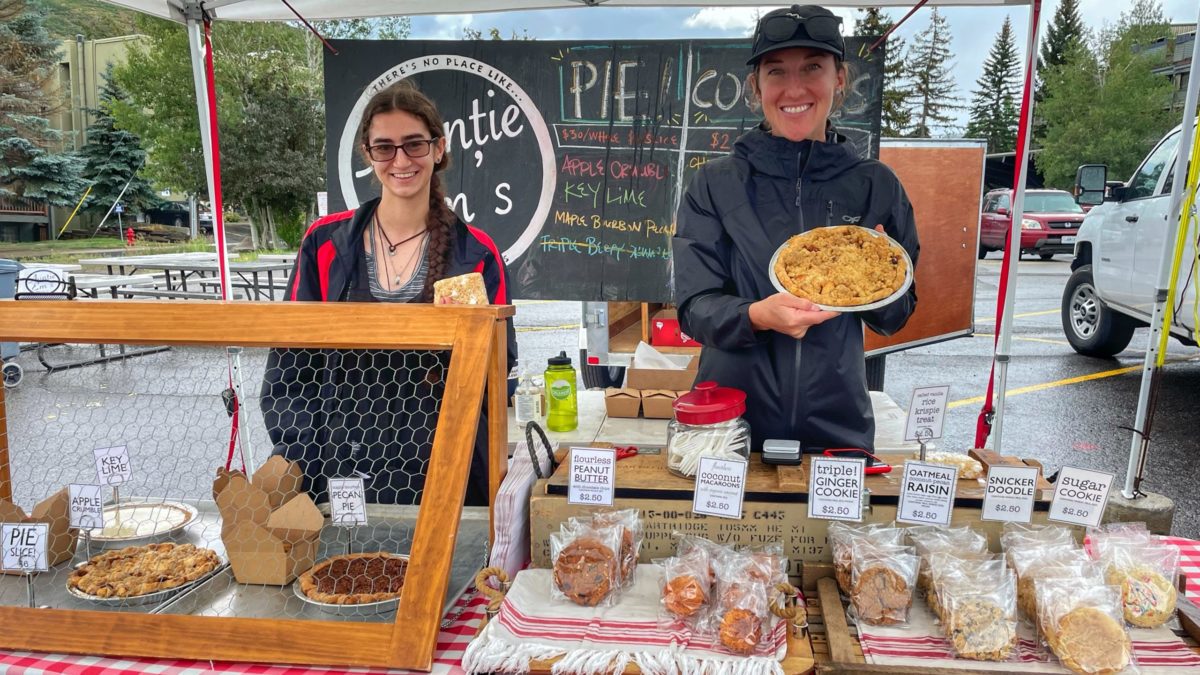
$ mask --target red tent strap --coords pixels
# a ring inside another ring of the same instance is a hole
[[[286,0],[281,0],[286,7],[301,21],[308,30],[320,40],[327,49],[335,55],[339,53],[318,30],[306,19]]]
[[[220,152],[213,58],[213,49],[211,39],[212,21],[206,15],[204,22],[205,56],[205,67],[207,82],[207,106],[209,110],[209,121],[212,157],[213,183],[212,187],[214,228],[218,250],[218,261],[222,300],[229,300],[226,294],[229,283],[229,276],[227,255],[224,254],[226,245],[223,217],[224,213],[220,169]]]
[[[879,45],[885,41],[888,36],[896,30],[919,9],[926,4],[929,0],[920,0],[907,14],[894,24],[867,49],[868,53],[874,51]]]

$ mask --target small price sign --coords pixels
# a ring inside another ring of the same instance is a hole
[[[572,447],[570,451],[569,480],[568,503],[598,506],[612,506],[614,497],[615,485],[616,451],[610,448],[594,448]]]
[[[1049,513],[1048,520],[1092,527],[1099,526],[1107,501],[1110,488],[1115,476],[1108,473],[1073,467],[1065,466],[1060,471]]]
[[[39,572],[48,571],[47,557],[48,523],[26,524],[7,524],[0,525],[0,540],[3,544],[2,557],[0,561],[0,568],[12,572]]]
[[[697,471],[693,502],[693,513],[736,519],[741,519],[746,475],[748,463],[741,459],[718,459],[710,457],[701,457]]]
[[[989,470],[982,510],[981,519],[988,520],[1029,523],[1032,517],[1039,469],[1035,467],[993,466]]]
[[[923,387],[914,389],[909,409],[905,430],[904,440],[924,442],[936,438],[941,438],[945,413],[947,405],[949,385]]]
[[[331,521],[335,526],[352,527],[364,525],[368,523],[365,505],[365,490],[362,478],[330,478],[329,483],[329,493]]]
[[[126,446],[117,446],[108,448],[99,448],[94,450],[98,482],[102,486],[114,487],[131,481],[133,475],[130,460]]]
[[[941,465],[907,461],[905,464],[896,521],[921,524],[949,525],[957,482],[957,468]]]
[[[865,459],[817,457],[811,459],[808,504],[808,518],[813,519],[838,520],[859,522],[862,518],[862,503],[865,463]]]
[[[103,528],[104,524],[103,511],[103,499],[102,494],[103,486],[86,484],[69,484],[70,527],[80,529],[92,529]]]

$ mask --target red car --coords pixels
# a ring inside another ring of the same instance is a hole
[[[1076,235],[1085,215],[1083,210],[1068,192],[1060,190],[1027,190],[1025,195],[1024,214],[1021,220],[1021,253],[1037,254],[1044,260],[1049,260],[1056,254],[1073,254]],[[980,223],[980,235],[978,256],[981,260],[991,251],[998,251],[1004,249],[1007,233],[1012,224],[1010,189],[999,189],[986,193]]]

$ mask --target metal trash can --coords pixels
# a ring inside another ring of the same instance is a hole
[[[3,361],[14,358],[20,354],[19,344],[15,342],[0,342],[0,373],[3,377],[3,386],[14,387],[20,383],[23,373],[20,365],[14,362],[10,363],[3,363]],[[0,300],[14,298],[18,273],[23,267],[19,262],[6,259],[0,259]]]

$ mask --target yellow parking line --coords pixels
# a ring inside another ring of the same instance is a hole
[[[1059,380],[1012,389],[1007,392],[1008,397],[1060,387],[1129,373],[1140,370],[1142,366],[1136,365]],[[966,399],[957,400],[949,403],[948,408],[954,408],[974,404],[983,403],[986,399],[985,395]]]
[[[1018,336],[1013,336],[1012,339],[1017,340],[1037,342],[1059,345],[1069,345],[1070,343],[1064,340],[1057,340],[1053,339]],[[994,338],[996,334],[976,333],[975,332],[974,337],[979,337]]]
[[[1040,316],[1059,313],[1060,309],[1053,309],[1051,310],[1045,310],[1041,311],[1016,314],[1015,313],[1012,318],[1016,319],[1036,316]],[[993,316],[987,317],[976,317],[974,321],[993,322],[997,319]]]
[[[517,332],[529,332],[550,331],[559,330],[578,329],[580,324],[576,323],[577,324],[572,324],[553,326],[532,326],[518,327],[514,330]]]

